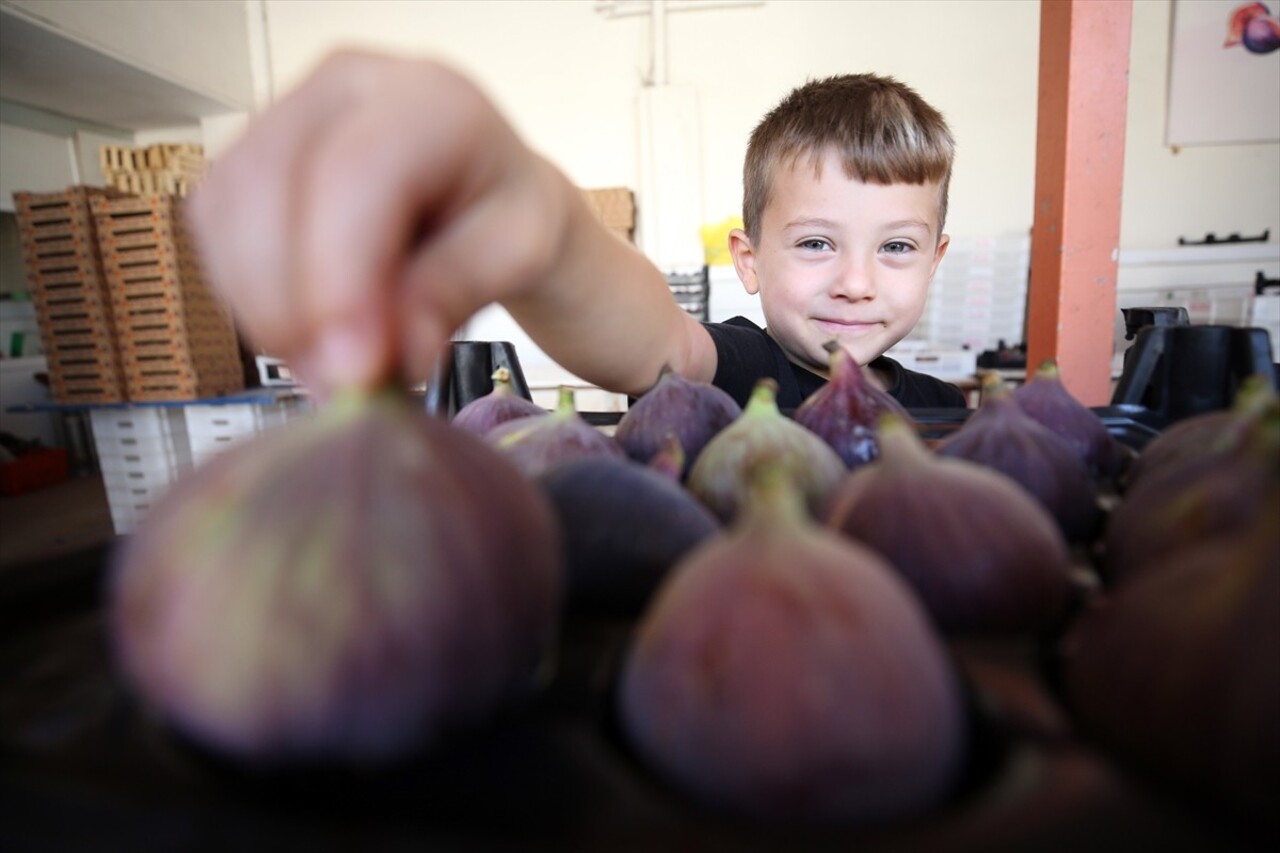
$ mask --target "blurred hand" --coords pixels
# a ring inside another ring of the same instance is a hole
[[[453,330],[490,302],[518,298],[549,273],[566,240],[567,182],[551,165],[524,146],[487,98],[469,81],[439,64],[347,52],[330,58],[301,86],[253,121],[244,138],[215,162],[190,204],[190,219],[205,266],[217,291],[229,302],[239,326],[258,348],[286,360],[304,381],[322,394],[347,386],[371,388],[398,375],[424,380]]]

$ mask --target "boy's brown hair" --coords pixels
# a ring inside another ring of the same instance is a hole
[[[790,165],[807,155],[816,162],[830,146],[840,153],[847,178],[878,184],[938,182],[941,193],[938,228],[940,237],[946,216],[949,182],[954,154],[954,141],[943,116],[909,87],[892,78],[869,74],[836,76],[809,82],[795,89],[757,125],[750,138],[744,166],[743,226],[753,244],[759,242],[762,216],[769,199],[773,172],[783,163]]]

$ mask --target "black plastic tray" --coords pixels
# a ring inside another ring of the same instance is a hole
[[[162,851],[290,850],[821,851],[1091,851],[1123,848],[1168,850],[1267,850],[1260,828],[1148,784],[1108,761],[1075,734],[1043,677],[1041,643],[953,641],[949,644],[969,685],[973,709],[972,750],[963,782],[949,803],[914,819],[881,826],[823,828],[761,825],[707,811],[652,777],[619,737],[610,711],[612,678],[633,626],[625,621],[567,621],[555,676],[537,696],[447,745],[396,768],[261,775],[227,764],[185,743],[141,709],[115,675],[100,601],[106,550],[99,549],[26,569],[43,578],[0,598],[0,849]]]

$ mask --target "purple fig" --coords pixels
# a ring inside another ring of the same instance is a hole
[[[640,759],[679,789],[713,806],[767,820],[870,822],[919,814],[943,801],[956,781],[964,758],[966,714],[957,674],[917,599],[877,554],[815,525],[784,469],[775,467],[760,471],[739,522],[683,559],[660,589],[624,659],[619,692],[620,726]]]
[[[480,435],[484,435],[498,425],[520,417],[546,415],[546,411],[536,404],[515,393],[509,368],[499,367],[492,375],[493,389],[487,394],[471,401],[456,413],[451,422],[456,427]]]
[[[1101,478],[1113,480],[1120,476],[1133,454],[1112,436],[1103,422],[1094,412],[1074,398],[1062,383],[1056,363],[1046,359],[1040,366],[1031,380],[1014,391],[1013,399],[1028,415],[1068,441],[1095,475]]]
[[[625,454],[613,438],[587,423],[576,411],[574,391],[569,386],[562,386],[559,390],[558,408],[548,415],[520,418],[500,424],[486,434],[485,439],[511,459],[521,471],[531,478],[535,478],[568,459],[586,456],[601,456],[620,457]]]
[[[1276,536],[1275,519],[1280,517],[1280,495],[1273,493],[1269,501],[1256,507],[1249,529],[1169,553],[1162,569],[1139,575],[1095,602],[1063,640],[1061,680],[1068,707],[1086,734],[1153,780],[1172,784],[1186,793],[1273,821],[1280,806],[1280,682],[1274,665],[1280,650],[1280,537]]]
[[[1197,460],[1218,453],[1238,440],[1237,433],[1262,414],[1269,405],[1273,405],[1276,393],[1268,377],[1256,376],[1248,379],[1243,383],[1230,409],[1203,413],[1179,420],[1148,442],[1136,459],[1125,471],[1123,485],[1127,491],[1150,473],[1187,464],[1195,464]]]
[[[849,473],[833,493],[826,523],[881,553],[915,589],[941,629],[949,633],[1000,634],[1033,632],[1055,628],[1065,612],[1073,585],[1066,542],[1052,517],[1021,487],[1006,476],[976,463],[931,455],[909,423],[887,414],[880,425],[881,455],[877,461]]]
[[[1108,577],[1120,584],[1151,569],[1161,569],[1177,553],[1212,538],[1237,536],[1255,522],[1259,508],[1280,492],[1280,398],[1269,392],[1263,408],[1240,415],[1240,422],[1223,431],[1218,442],[1196,459],[1149,472],[1132,486],[1110,516],[1105,542],[1104,563]]]
[[[660,450],[668,433],[676,433],[685,454],[685,465],[681,477],[687,476],[698,455],[714,435],[738,418],[742,410],[728,393],[711,384],[688,380],[669,368],[664,368],[658,382],[632,405],[619,421],[614,436],[630,458],[645,464]]]
[[[555,635],[562,584],[560,550],[554,518],[546,500],[511,464],[479,440],[421,412],[394,395],[337,397],[316,415],[234,448],[177,483],[115,556],[110,585],[110,619],[119,666],[146,704],[193,740],[236,759],[264,766],[390,762],[436,744],[460,727],[473,725],[528,688]]]
[[[668,435],[658,451],[649,461],[646,466],[677,483],[682,481],[687,458],[678,436],[673,432]]]
[[[625,458],[596,456],[568,460],[542,475],[538,481],[557,512],[565,545],[567,611],[576,614],[635,617],[644,609],[658,584],[684,554],[719,530],[718,520],[672,477]]]
[[[1074,449],[1062,438],[1033,419],[1017,406],[997,373],[989,372],[982,378],[983,400],[977,411],[961,427],[937,447],[940,456],[962,459],[989,467],[1009,477],[1028,491],[1057,521],[1068,541],[1089,542],[1096,535],[1101,517],[1098,491],[1090,472]]]
[[[777,382],[767,377],[757,383],[742,415],[713,438],[702,451],[688,476],[687,488],[723,521],[730,521],[736,513],[756,468],[764,461],[772,461],[781,466],[797,485],[815,516],[820,510],[828,494],[846,471],[843,463],[834,450],[815,434],[781,414],[776,403]]]
[[[824,346],[830,355],[830,381],[802,402],[793,415],[794,420],[824,439],[837,453],[850,470],[878,456],[876,431],[880,416],[885,412],[892,412],[905,419],[910,419],[909,414],[895,399],[872,382],[849,353],[832,340]]]

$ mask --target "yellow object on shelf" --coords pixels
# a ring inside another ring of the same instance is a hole
[[[710,266],[723,265],[732,265],[732,259],[729,249],[729,231],[743,228],[743,220],[737,216],[732,216],[719,223],[715,223],[702,226],[700,230],[706,263]]]

